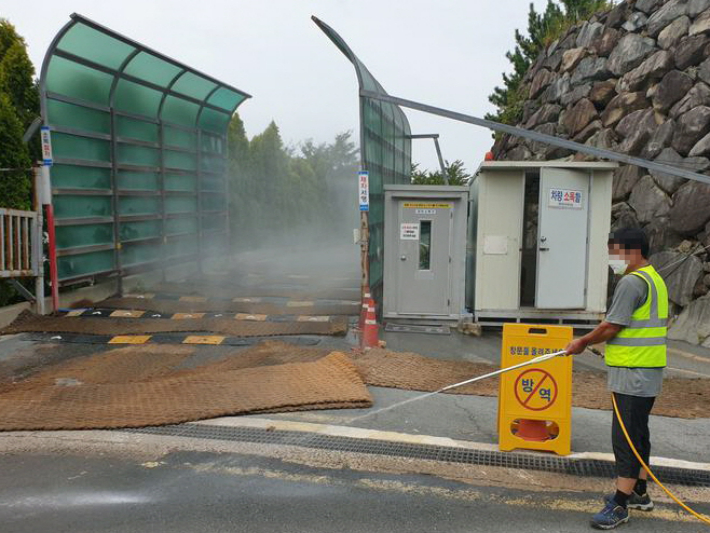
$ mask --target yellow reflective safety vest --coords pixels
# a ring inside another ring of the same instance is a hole
[[[606,365],[616,367],[641,368],[662,368],[666,366],[667,354],[666,342],[668,310],[668,294],[665,282],[652,266],[648,265],[627,275],[635,275],[643,279],[648,284],[648,296],[644,303],[633,312],[629,326],[620,330],[618,334],[607,342],[605,357]]]

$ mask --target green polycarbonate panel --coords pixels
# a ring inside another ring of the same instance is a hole
[[[208,108],[204,108],[199,121],[199,125],[202,129],[214,132],[215,133],[223,133],[227,127],[231,117],[229,114],[224,113]]]
[[[183,148],[195,151],[197,142],[197,136],[195,132],[176,128],[166,125],[163,130],[164,140],[165,146],[171,146]]]
[[[213,177],[208,175],[204,175],[201,181],[201,190],[204,191],[217,192],[222,193],[225,189],[225,180],[221,177]]]
[[[64,279],[114,270],[114,250],[103,251],[62,257],[58,258],[57,263],[58,275],[59,279]]]
[[[221,136],[211,135],[205,132],[201,136],[201,148],[204,153],[213,154],[224,156],[225,143]]]
[[[195,170],[197,167],[197,162],[196,155],[190,153],[173,151],[173,150],[166,149],[164,152],[164,162],[166,167],[170,168],[188,170]]]
[[[91,196],[69,195],[55,195],[53,200],[55,215],[57,219],[83,218],[100,217],[108,217],[112,215],[111,200],[111,196]]]
[[[132,196],[120,196],[118,203],[118,210],[120,215],[151,215],[159,213],[160,201],[160,197]]]
[[[196,104],[175,96],[169,95],[165,99],[161,118],[165,121],[177,124],[191,127],[195,127],[197,115],[200,107]]]
[[[167,173],[165,177],[165,187],[167,191],[196,191],[196,176],[183,174],[173,174]]]
[[[46,80],[47,91],[70,97],[108,106],[111,86],[114,78],[110,75],[70,61],[61,57],[53,56],[49,63]]]
[[[209,172],[222,174],[224,173],[225,161],[221,156],[213,156],[203,155],[201,159],[201,169]]]
[[[166,235],[172,235],[188,233],[197,233],[197,218],[189,217],[180,218],[166,219]]]
[[[75,225],[69,226],[60,226],[56,228],[56,241],[58,249],[77,248],[75,247],[111,244],[113,243],[113,225],[109,223],[107,224]]]
[[[120,252],[122,265],[125,267],[156,261],[161,259],[161,247],[151,244],[143,244],[135,243],[133,244],[127,244],[123,246]]]
[[[181,236],[169,240],[167,247],[167,253],[168,257],[178,257],[188,255],[194,255],[197,251],[197,240],[195,236]]]
[[[187,72],[180,76],[171,89],[178,93],[200,100],[205,100],[209,95],[217,86],[217,84],[198,75],[192,72]]]
[[[245,96],[230,89],[223,87],[218,89],[208,98],[207,103],[224,109],[231,112],[235,108],[245,99]]]
[[[203,217],[203,231],[224,230],[225,226],[226,218],[222,215],[208,215]]]
[[[159,108],[163,93],[148,87],[121,78],[117,84],[114,96],[114,105],[117,110],[153,118],[157,118]]]
[[[111,172],[109,168],[86,167],[82,166],[59,164],[52,165],[51,175],[53,187],[58,188],[111,189]]]
[[[63,37],[57,48],[112,69],[118,69],[127,57],[136,49],[125,43],[81,23],[77,23]]]
[[[125,139],[133,139],[148,142],[159,143],[159,126],[156,124],[118,115],[116,118],[116,133],[118,138]]]
[[[167,196],[165,202],[166,212],[170,214],[185,213],[197,212],[197,197],[179,196]]]
[[[110,134],[110,113],[51,99],[48,99],[47,104],[48,113],[52,118],[52,126],[63,126],[97,133]]]
[[[119,143],[117,147],[117,156],[119,164],[155,167],[160,167],[160,153],[158,149],[141,146]]]
[[[79,159],[91,161],[110,161],[110,145],[109,141],[105,140],[82,137],[53,131],[52,136],[53,155],[57,159],[65,158],[70,159]]]
[[[117,188],[120,190],[143,190],[156,191],[160,190],[160,175],[156,172],[143,172],[137,171],[119,170],[117,173]]]
[[[122,222],[120,225],[120,240],[123,242],[132,240],[149,238],[160,237],[161,233],[161,228],[162,222],[158,220],[152,220],[148,221]]]
[[[124,70],[126,74],[166,88],[175,76],[182,71],[182,68],[167,62],[147,52],[139,52],[130,62]]]
[[[226,197],[221,194],[205,194],[202,198],[202,206],[204,211],[221,211],[226,210]]]

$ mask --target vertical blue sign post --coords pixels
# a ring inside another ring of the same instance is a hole
[[[43,164],[46,166],[52,166],[53,162],[53,158],[51,141],[50,126],[41,126],[41,138],[42,152]]]
[[[358,179],[359,183],[358,187],[359,207],[360,211],[369,211],[369,173],[366,171],[360,171],[358,174]]]

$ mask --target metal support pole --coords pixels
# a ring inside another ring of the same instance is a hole
[[[34,210],[36,214],[35,224],[32,231],[33,261],[32,267],[35,273],[35,283],[36,313],[41,315],[45,314],[44,273],[43,221],[42,202],[42,166],[35,166],[33,170],[33,192]]]
[[[48,232],[48,244],[50,271],[51,293],[52,299],[53,311],[57,312],[59,308],[59,288],[56,247],[55,224],[53,206],[51,202],[51,184],[50,179],[49,166],[45,165],[41,166],[42,174],[42,183],[40,188],[42,199],[44,205]]]
[[[111,198],[113,217],[114,258],[114,267],[118,273],[117,278],[117,292],[119,296],[123,295],[123,273],[121,253],[122,247],[120,233],[120,219],[119,208],[118,185],[118,165],[117,132],[115,110],[111,101],[110,116],[110,123],[111,139],[110,143],[111,169],[110,179],[112,194]]]
[[[520,137],[585,154],[598,158],[629,164],[679,177],[710,184],[710,176],[704,175],[671,165],[663,164],[609,150],[582,144],[569,140],[484,119],[464,114],[377,92],[361,90],[359,96],[397,105],[462,122],[484,127],[488,129]]]
[[[449,179],[447,171],[442,155],[440,147],[438,140],[438,135],[433,138],[438,158],[442,173],[442,177],[445,185],[449,185]]]

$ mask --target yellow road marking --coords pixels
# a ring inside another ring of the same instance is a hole
[[[205,313],[175,313],[171,318],[176,320],[195,319],[199,319],[204,317]]]
[[[232,302],[239,303],[258,303],[262,301],[262,299],[257,297],[237,297],[232,300]]]
[[[235,320],[261,321],[265,321],[268,315],[262,314],[255,314],[239,313],[235,315]]]
[[[181,343],[186,344],[190,344],[213,345],[219,345],[224,341],[225,337],[223,336],[189,336]]]
[[[151,335],[124,335],[113,337],[109,342],[109,344],[145,344],[151,339]]]
[[[74,317],[82,315],[85,311],[84,309],[76,309],[78,310],[73,310],[68,312],[66,315],[68,317]]]
[[[110,315],[110,317],[118,317],[135,318],[139,318],[145,314],[145,311],[131,310],[114,310]]]
[[[183,296],[179,298],[179,301],[184,302],[199,302],[199,303],[208,301],[207,300],[207,298],[202,296]]]

